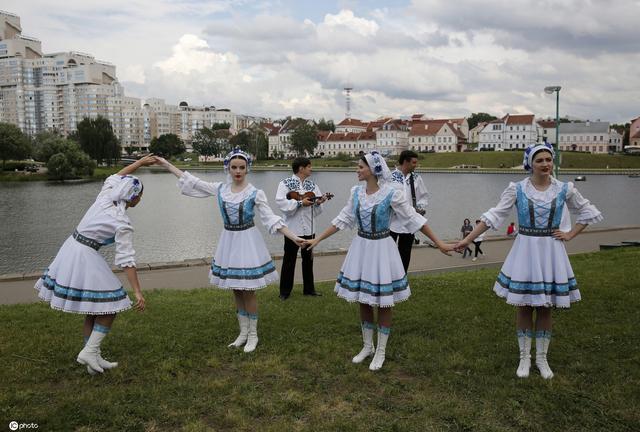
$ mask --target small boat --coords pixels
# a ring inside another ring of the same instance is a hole
[[[586,181],[586,176],[582,175],[575,177],[574,181]]]

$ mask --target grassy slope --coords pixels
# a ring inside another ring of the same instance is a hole
[[[42,430],[148,430],[245,430],[249,431],[334,430],[348,431],[435,430],[632,431],[640,425],[639,354],[640,338],[637,331],[640,278],[636,269],[640,253],[639,249],[582,255],[572,258],[584,300],[567,311],[555,311],[555,335],[550,348],[550,363],[557,377],[547,383],[536,372],[527,380],[516,379],[517,349],[514,326],[514,310],[490,292],[496,269],[412,278],[412,298],[397,308],[385,366],[378,374],[369,372],[366,365],[352,365],[350,359],[361,347],[356,307],[334,297],[329,283],[319,287],[325,297],[306,299],[298,293],[285,303],[278,300],[275,286],[260,293],[260,345],[252,356],[225,347],[237,334],[230,294],[214,290],[148,292],[149,310],[142,315],[130,312],[121,315],[103,347],[106,357],[120,360],[120,367],[101,376],[89,377],[73,359],[81,347],[80,317],[53,311],[43,304],[0,307],[0,358],[4,359],[0,375],[0,424],[10,421],[37,422]]]

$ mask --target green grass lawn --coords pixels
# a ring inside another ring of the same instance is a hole
[[[4,427],[9,421],[36,422],[42,431],[202,431],[206,430],[251,431],[440,431],[444,430],[493,431],[637,431],[640,427],[640,365],[638,322],[640,249],[626,249],[571,257],[584,300],[568,310],[554,312],[555,326],[548,359],[556,377],[549,381],[542,380],[534,367],[528,380],[515,378],[518,356],[513,309],[490,291],[497,272],[493,269],[411,278],[413,297],[396,308],[385,366],[377,373],[368,371],[368,362],[354,366],[349,359],[361,349],[357,307],[333,296],[331,283],[318,286],[325,295],[319,298],[303,298],[298,287],[290,300],[281,303],[275,286],[260,292],[259,346],[251,355],[225,346],[236,337],[237,327],[230,294],[210,289],[187,291],[155,291],[147,293],[148,310],[143,314],[128,312],[119,317],[102,347],[106,358],[120,361],[119,368],[91,378],[74,359],[82,344],[80,329],[82,317],[50,310],[45,304],[0,306],[0,356],[3,366],[0,372],[0,424]]]

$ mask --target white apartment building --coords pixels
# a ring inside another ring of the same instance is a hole
[[[336,127],[334,133],[347,133],[351,132],[356,133],[365,132],[367,129],[367,123],[363,123],[362,121],[357,119],[346,118],[340,122]]]
[[[513,115],[507,114],[501,119],[495,120],[488,123],[479,134],[478,150],[483,148],[499,150],[524,149],[534,143],[541,142],[542,138],[542,129],[535,120],[535,116],[531,114],[521,115]]]
[[[409,145],[409,132],[410,130],[408,121],[397,119],[393,119],[385,122],[379,129],[375,130],[377,145],[377,150],[384,155],[396,155],[403,151],[408,149]]]
[[[375,149],[377,145],[376,137],[376,133],[372,131],[363,131],[361,132],[333,132],[320,134],[317,149],[316,147],[315,154],[324,157],[332,157],[341,154],[346,154],[355,157]]]
[[[557,144],[556,143],[556,124],[555,120],[551,120],[547,119],[548,120],[542,120],[538,121],[538,125],[539,125],[542,131],[542,142],[546,138],[547,142],[553,145]]]
[[[449,152],[464,151],[466,148],[466,139],[458,124],[446,119],[442,120],[422,120],[412,122],[409,137],[409,148],[414,151]]]
[[[593,122],[587,121],[584,122],[561,123],[559,126],[559,140],[560,150],[577,151],[582,151],[594,153],[608,153],[610,142],[610,129],[609,122],[600,122],[602,121]]]
[[[623,148],[623,135],[621,134],[616,130],[612,128],[611,130],[610,128],[609,141],[609,151],[618,152],[622,152]]]

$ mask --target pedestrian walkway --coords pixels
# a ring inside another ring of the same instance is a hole
[[[464,260],[461,254],[453,253],[450,257],[440,253],[437,249],[422,245],[413,248],[409,276],[428,273],[468,270],[490,267],[500,267],[510,249],[514,239],[501,236],[488,238],[481,244],[485,255],[474,263],[469,256]],[[161,263],[146,265],[140,265],[138,274],[143,290],[158,289],[180,289],[185,290],[209,286],[208,275],[209,259],[198,259],[175,263]],[[640,226],[601,229],[589,229],[565,245],[569,254],[582,253],[598,251],[600,244],[620,243],[626,241],[640,239]],[[38,275],[8,275],[0,276],[0,304],[28,303],[38,301],[36,292],[33,288]],[[316,281],[334,281],[344,260],[345,251],[338,252],[317,253],[314,259],[314,275]],[[301,265],[298,259],[295,281],[301,283]],[[117,273],[125,287],[129,287],[124,273]],[[281,256],[274,259],[279,272],[281,265]],[[301,288],[295,287],[292,295],[301,295]],[[275,285],[267,289],[278,289]]]

